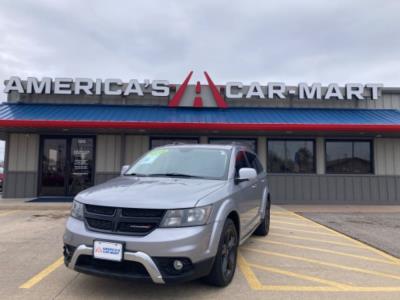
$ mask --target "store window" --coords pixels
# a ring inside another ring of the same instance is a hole
[[[228,145],[235,144],[247,146],[249,149],[256,153],[257,153],[257,140],[255,139],[245,139],[223,138],[209,138],[209,144],[217,144]]]
[[[315,173],[315,153],[314,155],[315,144],[314,140],[281,140],[268,140],[267,148],[268,154],[268,160],[267,164],[268,168],[268,172],[273,173]]]
[[[372,153],[372,142],[370,141],[335,140],[326,140],[326,173],[344,173],[367,174],[373,172]]]
[[[176,143],[176,144],[180,143],[185,144],[197,144],[199,143],[199,139],[197,138],[151,138],[150,141],[150,149],[151,149],[162,146]]]

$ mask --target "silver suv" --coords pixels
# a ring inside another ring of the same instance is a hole
[[[81,192],[75,198],[64,236],[64,249],[65,265],[79,272],[97,275],[133,279],[150,279],[155,283],[165,283],[204,278],[211,284],[218,286],[227,286],[231,281],[235,272],[238,246],[254,233],[263,236],[267,235],[269,230],[271,200],[266,179],[266,174],[255,153],[242,146],[234,145],[171,145],[153,149],[130,166],[124,166],[119,177]]]

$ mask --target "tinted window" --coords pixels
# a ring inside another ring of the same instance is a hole
[[[210,138],[209,141],[210,144],[214,144],[227,145],[236,144],[245,146],[249,149],[256,153],[257,147],[257,141],[254,139],[237,139],[217,138]]]
[[[251,167],[252,168],[256,169],[258,175],[259,174],[262,172],[263,172],[263,168],[261,164],[255,155],[249,152],[246,152],[247,158],[249,163]]]
[[[326,173],[372,173],[373,169],[372,166],[372,162],[371,149],[372,145],[371,141],[355,141],[344,140],[340,141],[326,141]]]
[[[315,173],[314,140],[268,140],[268,171],[272,173]]]
[[[246,156],[244,151],[239,151],[236,156],[235,165],[235,177],[238,177],[239,175],[239,170],[242,168],[248,168],[250,167],[246,159]]]
[[[198,139],[194,138],[151,138],[150,149],[151,149],[162,146],[169,145],[176,143],[189,144],[198,144]]]

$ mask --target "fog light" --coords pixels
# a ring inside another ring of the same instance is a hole
[[[178,271],[182,270],[183,266],[183,265],[182,261],[178,260],[174,260],[173,265],[174,269]]]

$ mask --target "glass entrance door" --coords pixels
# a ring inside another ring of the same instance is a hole
[[[82,190],[87,188],[93,185],[94,173],[94,137],[45,137],[42,139],[41,156],[41,174],[39,182],[39,195],[44,196],[73,196]]]
[[[66,163],[67,139],[61,139],[55,138],[53,139],[44,139],[43,142],[41,160],[42,166],[41,187],[40,194],[48,196],[65,196],[66,170]]]
[[[67,190],[67,195],[75,195],[79,192],[93,185],[93,176],[94,172],[93,167],[93,154],[94,144],[93,138],[81,137],[71,138],[70,149],[70,171]]]

